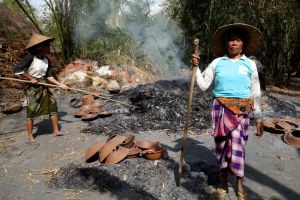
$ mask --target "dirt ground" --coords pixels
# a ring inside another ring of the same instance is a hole
[[[58,97],[60,124],[62,130],[70,132],[68,136],[56,137],[51,136],[51,123],[47,120],[36,121],[34,131],[38,145],[26,145],[27,134],[25,127],[26,110],[0,118],[0,199],[6,200],[19,199],[30,200],[80,199],[84,200],[95,199],[200,199],[213,199],[212,192],[217,183],[214,155],[214,144],[208,128],[201,130],[201,134],[191,134],[187,142],[185,152],[185,168],[180,186],[176,187],[175,180],[179,155],[179,144],[180,134],[170,134],[164,130],[131,132],[139,139],[157,140],[166,151],[165,157],[157,162],[145,160],[144,158],[125,160],[118,164],[110,167],[102,165],[98,162],[90,163],[84,163],[84,154],[86,149],[97,140],[106,140],[107,136],[102,134],[95,135],[81,132],[92,124],[73,117],[74,109],[68,108],[68,102],[71,98],[70,94]],[[300,200],[299,172],[300,164],[300,149],[293,148],[283,142],[282,136],[266,132],[262,138],[258,140],[253,135],[255,128],[251,125],[249,133],[249,138],[246,148],[245,186],[250,198],[254,200]],[[299,118],[299,98],[280,95],[270,94],[277,98],[294,104],[297,109],[297,115]],[[234,192],[234,179],[230,178],[230,189],[227,199],[236,199]],[[76,175],[85,173],[89,174],[80,177]],[[64,170],[68,170],[68,174],[64,174]]]

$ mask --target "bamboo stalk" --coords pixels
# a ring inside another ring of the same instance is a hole
[[[102,98],[103,99],[116,102],[122,104],[134,107],[138,107],[122,101],[116,100],[100,95],[96,95],[92,92],[85,90],[73,88],[70,87],[70,90],[81,92]],[[0,79],[5,80],[15,81],[27,83],[31,83],[31,81],[27,80],[14,78],[4,77],[0,77]],[[39,82],[36,84],[41,85],[42,85],[50,87],[62,88],[63,87],[56,85],[47,83],[43,83]]]

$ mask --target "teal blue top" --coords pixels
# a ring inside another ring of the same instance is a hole
[[[238,60],[234,61],[226,57],[221,57],[216,64],[214,70],[215,77],[214,82],[214,88],[213,92],[215,97],[224,97],[247,98],[251,98],[251,77],[254,70],[251,66],[250,60],[248,58],[244,57]]]

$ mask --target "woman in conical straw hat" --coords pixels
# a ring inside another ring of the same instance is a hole
[[[245,154],[245,147],[248,137],[247,133],[249,125],[249,113],[253,112],[256,123],[257,131],[255,135],[259,139],[263,134],[262,113],[260,104],[261,94],[259,79],[256,65],[254,61],[250,60],[247,56],[253,54],[259,46],[262,36],[260,31],[256,28],[247,24],[238,23],[221,26],[214,34],[212,41],[212,51],[216,57],[202,73],[198,68],[196,74],[197,85],[204,91],[213,83],[213,93],[214,97],[212,109],[213,130],[212,135],[214,139],[216,147],[216,155],[217,165],[219,170],[220,184],[215,193],[218,198],[224,198],[228,190],[228,176],[230,172],[236,176],[236,193],[239,200],[247,199],[247,194],[244,189],[243,185]],[[192,55],[192,63],[197,66],[199,62],[199,55]]]
[[[26,48],[29,52],[15,67],[15,75],[17,75],[24,79],[30,80],[31,84],[27,85],[26,92],[28,102],[27,109],[27,120],[26,122],[28,134],[28,144],[35,144],[36,142],[33,136],[33,120],[37,118],[45,115],[49,115],[51,119],[53,127],[53,136],[61,136],[65,134],[59,130],[58,123],[57,108],[57,104],[52,93],[51,92],[48,87],[37,84],[39,82],[49,81],[49,82],[59,86],[63,89],[68,90],[69,87],[57,81],[53,76],[50,69],[49,70],[51,64],[49,60],[46,55],[50,53],[50,44],[55,38],[45,36],[37,33],[33,33],[27,44]]]

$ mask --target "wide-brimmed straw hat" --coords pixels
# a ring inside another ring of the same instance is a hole
[[[50,42],[54,40],[54,38],[52,37],[50,37],[36,33],[33,33],[30,39],[29,40],[27,45],[25,49],[27,49],[31,48],[36,45],[47,41],[51,41]]]
[[[233,23],[235,24],[230,24],[223,26],[219,27],[217,30],[214,34],[212,40],[212,51],[215,57],[225,56],[226,52],[225,36],[227,32],[233,29],[239,28],[243,30],[248,34],[246,36],[245,34],[246,40],[246,44],[243,49],[243,53],[247,55],[252,54],[257,50],[260,45],[262,36],[262,34],[258,29],[253,26],[247,24],[241,23]]]

